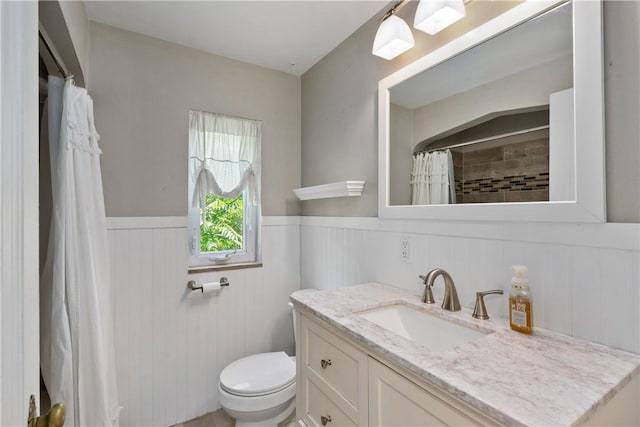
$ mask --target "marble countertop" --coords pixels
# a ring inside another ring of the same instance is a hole
[[[378,354],[446,391],[501,423],[509,425],[579,425],[585,422],[640,372],[640,356],[630,353],[534,327],[534,335],[527,335],[512,331],[504,319],[479,320],[472,318],[470,309],[453,313],[442,310],[439,303],[427,305],[420,302],[421,294],[406,290],[376,283],[369,283],[327,291],[300,290],[290,296],[295,308],[305,310],[320,318]],[[473,328],[491,331],[488,335],[456,347],[446,352],[431,352],[415,343],[362,318],[353,313],[396,303],[400,303]]]

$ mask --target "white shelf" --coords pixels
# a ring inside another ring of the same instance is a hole
[[[361,196],[366,181],[342,181],[340,182],[294,189],[295,193],[300,200],[310,200],[317,199],[353,196]]]

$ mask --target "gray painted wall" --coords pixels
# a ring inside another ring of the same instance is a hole
[[[414,135],[414,111],[391,103],[390,108],[390,127],[389,131],[391,144],[389,156],[390,160],[390,168],[393,172],[390,176],[390,203],[393,205],[411,205],[412,198],[410,181],[413,164],[413,148],[415,144]]]
[[[605,101],[606,170],[607,212],[609,222],[640,222],[640,52],[640,2],[613,0],[605,2],[604,13]]]
[[[51,40],[66,66],[70,74],[74,75],[74,80],[78,86],[85,87],[88,80],[88,56],[89,24],[83,1],[73,1],[39,0],[38,5],[38,20]],[[54,75],[60,75],[56,71]],[[51,67],[55,68],[52,62]]]
[[[88,58],[89,36],[89,22],[84,3],[83,1],[60,1],[59,4],[67,26],[73,45],[77,55],[78,61],[86,80],[88,73]]]
[[[91,22],[89,64],[92,96],[94,100],[96,125],[101,137],[103,181],[107,216],[187,216],[187,200],[188,110],[195,109],[263,120],[262,199],[263,215],[299,215],[299,204],[292,190],[300,186],[300,109],[301,89],[298,77],[225,58],[134,33]]]
[[[373,18],[302,76],[302,186],[316,185],[347,179],[365,179],[366,186],[362,197],[303,202],[303,215],[348,216],[377,216],[377,81],[384,77],[515,4],[506,2],[472,2],[467,7],[467,17],[432,38],[415,30],[416,47],[390,62],[371,55],[371,48],[380,17]],[[640,159],[640,87],[638,80],[640,61],[640,2],[626,1],[606,1],[604,8],[605,42],[606,135],[608,220],[612,222],[640,222],[640,175],[638,163]],[[410,22],[416,10],[412,1],[398,15]]]

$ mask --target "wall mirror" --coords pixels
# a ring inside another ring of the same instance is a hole
[[[603,119],[602,6],[600,1],[527,1],[398,71],[379,82],[379,216],[389,218],[585,222],[605,221]]]

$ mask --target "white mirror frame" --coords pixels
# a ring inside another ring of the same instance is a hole
[[[393,218],[441,220],[545,222],[599,223],[606,222],[604,135],[604,102],[602,20],[602,0],[573,0],[574,127],[576,201],[566,201],[445,205],[389,206],[389,143],[389,92],[391,88],[413,76],[477,45],[566,1],[550,1],[528,0],[379,81],[378,92],[379,181],[378,188],[379,218]]]

